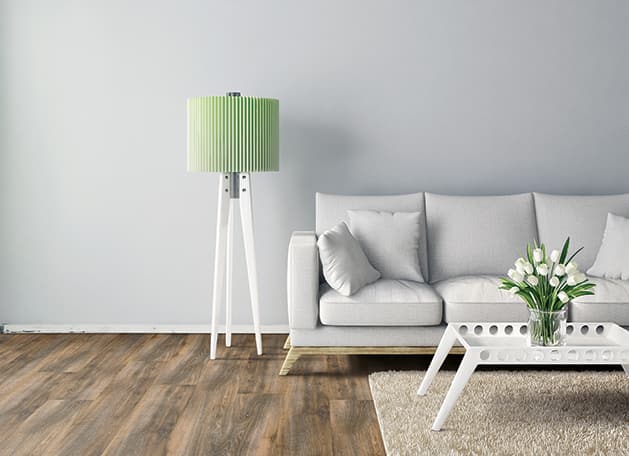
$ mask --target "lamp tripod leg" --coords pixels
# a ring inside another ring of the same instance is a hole
[[[217,222],[215,252],[213,289],[211,319],[210,358],[215,360],[216,356],[217,343],[218,335],[216,327],[217,314],[218,306],[223,294],[223,289],[225,282],[225,274],[227,238],[227,231],[229,219],[229,190],[230,176],[226,174],[220,176],[219,182],[217,212]]]
[[[230,198],[229,203],[227,237],[226,272],[226,320],[225,329],[226,347],[231,347],[231,337],[232,309],[233,293],[232,295],[233,272],[233,250],[234,246],[233,231],[233,224],[235,200]]]
[[[249,173],[240,173],[240,204],[245,251],[250,290],[253,319],[257,352],[258,356],[263,353],[262,346],[262,341],[259,318],[259,299],[255,248],[254,241],[251,190],[250,176]]]

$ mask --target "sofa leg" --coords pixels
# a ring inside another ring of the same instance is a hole
[[[279,374],[281,376],[287,375],[294,364],[299,358],[300,354],[294,347],[290,347],[280,371]]]
[[[291,347],[290,339],[290,335],[289,335],[286,340],[283,346],[283,349],[286,350],[290,349]]]

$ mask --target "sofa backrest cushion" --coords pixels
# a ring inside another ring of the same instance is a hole
[[[608,212],[629,218],[629,194],[594,196],[572,196],[535,193],[534,195],[539,235],[539,240],[549,248],[561,248],[566,237],[570,236],[570,252],[580,247],[585,247],[575,259],[581,270],[588,270],[593,264],[601,245]]]
[[[421,212],[420,223],[419,259],[423,277],[428,281],[429,273],[427,264],[426,243],[426,229],[424,197],[424,193],[418,193],[402,195],[370,196],[353,196],[316,193],[316,232],[317,236],[342,221],[349,224],[348,210],[370,210],[394,212]]]
[[[525,251],[526,245],[537,238],[534,203],[532,193],[501,196],[449,196],[425,193],[427,225],[428,257],[431,283],[458,276],[485,274],[496,275],[504,275],[516,259]]]

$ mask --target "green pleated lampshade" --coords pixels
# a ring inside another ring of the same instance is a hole
[[[187,106],[188,115],[187,142],[188,171],[207,172],[254,172],[279,170],[279,101],[275,99],[238,96],[202,96],[188,99]]]

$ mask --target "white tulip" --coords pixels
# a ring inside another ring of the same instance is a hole
[[[543,253],[542,249],[538,248],[537,248],[533,250],[533,258],[536,263],[538,263],[542,261],[543,257]]]
[[[578,265],[574,262],[571,261],[571,262],[567,264],[565,268],[565,272],[569,275],[571,275],[578,271]]]
[[[514,286],[514,287],[511,288],[507,291],[513,295],[515,295],[519,290],[519,288]]]
[[[556,287],[558,286],[560,282],[558,278],[555,276],[553,276],[549,281],[549,282],[552,287]]]
[[[573,274],[568,276],[567,283],[568,285],[573,286],[578,284],[586,280],[586,276],[582,273],[578,271]]]
[[[565,275],[565,268],[563,265],[559,264],[555,267],[554,272],[556,276],[560,277],[564,275]]]
[[[533,286],[537,286],[539,283],[539,281],[537,277],[533,275],[530,275],[526,277],[526,281],[531,285]]]
[[[524,279],[524,275],[515,270],[511,269],[510,268],[507,274],[509,278],[516,282],[522,282]]]
[[[515,266],[516,271],[521,274],[525,274],[524,264],[516,263]]]
[[[526,263],[524,266],[524,270],[526,274],[532,274],[534,270],[533,265],[531,265],[531,263],[526,262]]]
[[[569,298],[567,294],[564,292],[562,291],[557,295],[561,302],[564,303],[568,302]]]
[[[584,273],[580,272],[577,274],[578,278],[578,282],[580,283],[586,280],[586,275]]]
[[[549,272],[549,269],[547,265],[545,264],[539,264],[536,269],[538,274],[542,276],[546,276]]]
[[[554,250],[550,253],[550,257],[551,261],[555,263],[558,262],[558,261],[560,257],[560,253],[558,250]]]
[[[515,266],[519,266],[518,265],[524,266],[527,262],[522,256],[515,261]]]

